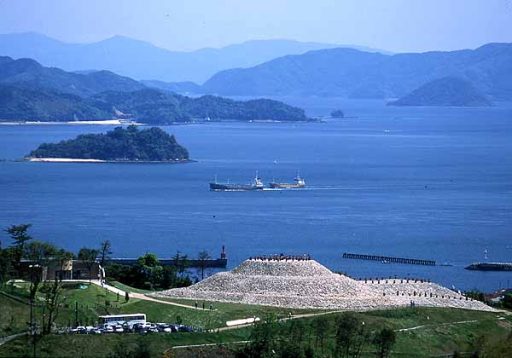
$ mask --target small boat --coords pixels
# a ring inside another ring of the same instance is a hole
[[[305,185],[305,180],[297,173],[293,183],[279,183],[274,181],[269,184],[269,187],[275,189],[287,189],[304,188],[306,184]]]
[[[256,175],[252,182],[247,184],[233,184],[228,182],[226,183],[221,183],[217,182],[217,177],[214,182],[209,183],[210,191],[243,191],[262,190],[264,189],[264,185],[261,179],[256,171]]]

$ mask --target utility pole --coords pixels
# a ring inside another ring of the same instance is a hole
[[[34,317],[34,300],[36,293],[35,291],[34,293],[34,271],[35,269],[39,269],[40,265],[34,264],[33,265],[29,265],[31,282],[30,295],[30,324],[29,333],[32,339],[33,353],[33,358],[37,357],[36,356],[36,339],[35,334],[36,336]]]
[[[78,303],[79,302],[75,301],[75,329],[78,325]]]

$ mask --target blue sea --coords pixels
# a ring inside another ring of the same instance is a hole
[[[298,254],[309,253],[322,264],[355,277],[422,277],[462,290],[475,288],[488,291],[512,285],[512,272],[478,272],[463,270],[471,262],[485,260],[485,249],[489,261],[512,261],[512,103],[502,103],[490,108],[390,108],[380,101],[310,98],[280,98],[290,103],[305,108],[310,116],[324,116],[337,107],[343,109],[348,118],[317,123],[252,123],[230,122],[166,126],[161,128],[175,135],[197,162],[186,164],[89,164],[16,162],[41,143],[71,138],[82,133],[99,133],[113,128],[108,126],[40,125],[0,126],[0,169],[0,227],[21,223],[33,223],[32,233],[35,238],[49,241],[75,251],[84,246],[96,246],[107,238],[113,243],[114,256],[135,257],[150,251],[167,258],[179,251],[193,257],[203,248],[217,258],[222,245],[226,246],[230,268],[252,255],[277,253]],[[298,169],[307,182],[307,189],[257,192],[210,192],[207,185],[216,175],[219,181],[250,182],[257,170],[265,182],[292,180]],[[430,267],[341,259],[344,252],[430,259],[453,265]],[[1,234],[2,247],[9,243],[6,234]]]

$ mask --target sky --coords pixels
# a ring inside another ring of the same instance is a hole
[[[160,47],[172,50],[192,50],[207,47],[219,47],[256,39],[284,39],[367,46],[395,52],[416,52],[432,50],[448,50],[477,47],[488,42],[512,42],[512,0],[0,0],[0,33],[37,32],[67,42],[95,42],[117,35],[125,36],[150,42]]]

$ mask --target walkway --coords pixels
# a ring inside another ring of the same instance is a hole
[[[24,332],[20,333],[5,337],[1,338],[0,339],[0,346],[1,346],[6,343],[12,340],[17,338],[28,334],[28,332]]]
[[[163,300],[151,297],[144,294],[128,291],[129,297],[158,303],[163,304],[171,305],[183,308],[198,310],[202,310],[202,308],[190,305],[182,304],[165,300]],[[123,297],[127,292],[120,289],[110,285],[102,283],[98,280],[66,280],[62,282],[74,282],[89,283],[94,284],[110,291]]]

